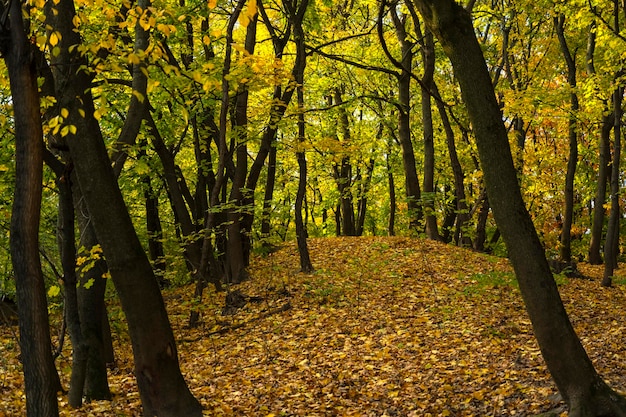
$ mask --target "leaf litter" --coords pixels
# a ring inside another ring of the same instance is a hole
[[[309,239],[309,248],[316,271],[312,274],[300,274],[296,244],[287,242],[280,250],[264,257],[254,257],[249,271],[252,279],[229,289],[243,295],[247,303],[224,315],[225,293],[210,293],[201,306],[203,320],[198,328],[187,328],[192,287],[165,290],[164,295],[178,344],[181,368],[193,394],[202,402],[207,416],[525,416],[556,409],[567,415],[542,359],[508,261],[502,259],[427,240],[398,237],[340,238]],[[564,303],[574,325],[598,371],[619,392],[626,383],[622,367],[626,355],[626,333],[623,310],[626,300],[624,281],[617,277],[613,289],[599,286],[603,267],[580,264],[579,268],[588,279],[557,278]],[[117,318],[113,323],[117,364],[108,377],[114,401],[94,401],[75,411],[68,407],[66,396],[59,396],[61,416],[140,416],[141,408],[133,373],[129,335]],[[0,417],[24,414],[25,402],[15,327],[0,327],[0,371]],[[68,344],[57,364],[65,387],[69,382],[71,348]]]

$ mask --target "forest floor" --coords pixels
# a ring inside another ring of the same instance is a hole
[[[223,316],[225,296],[209,290],[202,307],[204,320],[198,329],[187,328],[192,286],[163,292],[178,342],[181,367],[190,388],[206,409],[206,416],[527,416],[563,407],[543,362],[513,276],[506,260],[420,239],[367,237],[310,239],[309,246],[316,273],[299,274],[296,245],[288,244],[267,257],[255,257],[250,269],[252,279],[229,289],[247,295],[246,305]],[[590,279],[569,279],[557,275],[561,295],[575,328],[599,372],[618,391],[626,388],[626,374],[623,367],[626,356],[626,279],[618,276],[613,289],[600,287],[602,268],[579,264],[579,269]],[[118,305],[110,308],[117,357],[116,366],[109,374],[114,401],[94,401],[77,410],[69,409],[66,396],[59,396],[61,416],[139,416],[141,409],[133,373],[130,345]],[[24,415],[23,381],[18,358],[17,327],[2,326],[0,332],[0,417]],[[65,388],[69,379],[71,350],[68,344],[58,362]]]

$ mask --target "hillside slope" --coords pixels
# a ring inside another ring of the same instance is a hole
[[[259,416],[475,416],[531,415],[558,407],[555,388],[543,364],[512,273],[505,260],[433,242],[406,238],[369,237],[313,239],[309,241],[315,274],[301,274],[295,244],[288,244],[268,257],[256,257],[250,268],[252,279],[232,289],[244,294],[247,302],[242,308],[232,308],[223,316],[224,294],[211,294],[203,306],[203,324],[198,330],[185,328],[189,310],[190,287],[169,291],[164,294],[179,343],[182,368],[193,391],[207,409],[206,415]],[[599,287],[600,269],[581,265],[581,269],[591,280],[558,278],[563,299],[579,334],[602,375],[618,390],[625,385],[623,365],[626,354],[626,341],[623,308],[626,298],[623,284],[607,289]],[[128,339],[122,325],[117,325],[118,368],[111,373],[111,386],[116,395],[114,403],[91,403],[75,415],[140,415],[129,349],[118,347]],[[11,374],[0,386],[4,399],[0,409],[20,407],[19,376]],[[15,373],[14,350],[0,353],[6,371]],[[2,339],[11,338],[3,327]],[[63,413],[70,413],[63,401]],[[63,365],[65,382],[69,375]]]

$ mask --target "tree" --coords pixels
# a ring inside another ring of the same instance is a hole
[[[8,6],[0,5],[0,11],[3,17],[0,33],[4,42],[0,48],[0,53],[5,60],[9,73],[15,121],[15,144],[16,183],[12,210],[10,247],[16,284],[16,291],[19,315],[20,343],[24,373],[27,415],[41,417],[58,416],[57,392],[60,386],[52,355],[47,310],[46,292],[39,254],[39,226],[42,190],[43,154],[43,133],[40,117],[36,67],[22,16],[22,2],[12,1]]]
[[[507,246],[510,259],[515,271],[523,298],[545,361],[563,398],[570,408],[570,416],[576,417],[613,415],[618,416],[626,415],[626,400],[607,386],[595,370],[572,326],[563,305],[540,241],[521,195],[505,128],[480,45],[476,37],[469,12],[453,1],[420,0],[415,2],[427,24],[439,40],[444,51],[452,63],[473,128],[485,177],[485,182],[495,217]]]
[[[561,51],[567,66],[567,74],[568,84],[571,90],[570,95],[570,113],[568,130],[569,144],[569,153],[564,191],[565,191],[565,204],[563,218],[563,224],[561,232],[560,260],[570,265],[572,261],[571,240],[571,232],[573,220],[574,204],[574,184],[578,155],[577,113],[579,109],[578,96],[575,90],[577,86],[576,79],[576,67],[575,56],[573,56],[568,45],[564,32],[565,22],[565,16],[562,14],[554,18],[554,21]]]
[[[294,34],[294,39],[296,46],[296,62],[294,65],[294,81],[296,82],[298,113],[298,133],[297,135],[300,148],[297,152],[298,169],[299,175],[298,188],[295,205],[296,238],[300,257],[300,262],[301,272],[312,273],[314,269],[311,261],[307,243],[308,233],[302,218],[302,206],[305,196],[306,188],[307,168],[305,151],[302,147],[305,140],[304,95],[304,71],[306,67],[306,58],[304,32],[302,24],[309,2],[308,0],[285,0],[284,5],[287,10],[290,19],[293,26]]]
[[[81,69],[81,64],[88,68],[86,56],[80,53],[81,38],[74,25],[76,14],[72,0],[63,0],[55,5],[48,5],[47,22],[58,35],[58,54],[52,54],[51,62],[55,83],[57,102],[69,126],[67,142],[82,194],[90,214],[98,241],[101,245],[128,321],[135,358],[135,371],[145,414],[163,416],[201,416],[201,406],[188,389],[180,371],[175,341],[155,275],[136,233],[115,177],[95,113],[95,108],[91,91],[92,74]],[[149,14],[146,2],[139,9],[140,13]]]

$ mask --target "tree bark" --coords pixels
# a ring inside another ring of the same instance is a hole
[[[588,416],[626,415],[626,400],[608,387],[596,372],[569,320],[553,278],[540,241],[522,198],[505,127],[480,45],[477,40],[469,13],[452,0],[415,0],[416,4],[425,20],[440,41],[444,51],[452,63],[473,128],[484,173],[484,178],[493,212],[505,242],[533,328],[545,361],[560,392],[570,409],[570,417]]]
[[[47,417],[58,416],[57,392],[60,387],[58,375],[53,360],[48,319],[45,286],[39,255],[39,229],[43,171],[43,139],[36,71],[23,21],[21,2],[14,1],[9,3],[7,11],[1,4],[0,12],[9,18],[8,26],[0,28],[0,35],[9,42],[0,47],[8,69],[15,121],[15,151],[16,177],[10,229],[10,249],[14,271],[19,319],[20,342],[26,395],[26,414],[30,417]]]

